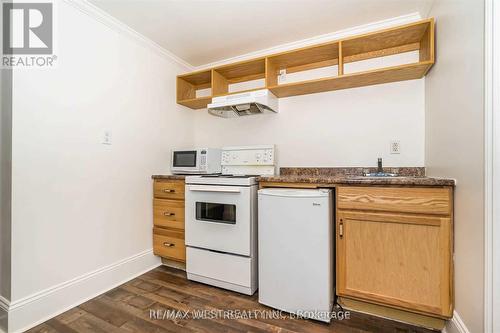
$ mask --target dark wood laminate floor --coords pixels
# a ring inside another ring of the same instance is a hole
[[[369,332],[426,333],[431,331],[392,321],[352,312],[349,320],[333,321],[329,325],[310,320],[288,318],[284,319],[270,318],[249,319],[245,318],[235,319],[191,319],[179,317],[174,319],[156,319],[151,317],[150,310],[161,310],[155,314],[162,316],[166,310],[192,311],[197,310],[210,310],[209,314],[219,310],[257,310],[272,311],[272,309],[259,304],[257,295],[247,296],[187,280],[183,271],[161,266],[108,292],[78,306],[28,331],[53,333],[96,332],[110,333],[117,332],[143,332],[147,333],[176,332],[303,332],[365,333]]]

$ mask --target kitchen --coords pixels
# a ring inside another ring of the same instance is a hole
[[[270,1],[263,5],[257,1],[63,1],[53,2],[55,67],[42,69],[2,68],[2,146],[0,328],[7,332],[38,331],[241,331],[496,332],[496,299],[495,201],[490,201],[495,188],[494,130],[493,55],[493,1],[438,0],[362,2],[336,1]],[[154,319],[150,311],[234,311],[243,309],[282,314],[285,318],[226,318],[217,314],[214,319]],[[227,30],[227,18],[246,12],[240,23]],[[276,20],[253,20],[268,17],[271,12]]]

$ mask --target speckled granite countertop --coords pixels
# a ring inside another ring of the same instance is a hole
[[[152,179],[157,179],[174,180],[184,180],[186,176],[187,175],[152,175]]]
[[[396,177],[367,177],[363,176],[364,173],[375,172],[375,168],[351,168],[280,168],[280,176],[260,176],[258,181],[265,182],[298,183],[309,183],[327,185],[343,184],[360,185],[396,185],[419,186],[455,186],[456,180],[449,178],[425,177],[425,168],[418,167],[410,168],[384,168],[385,172],[395,173],[401,176]],[[184,180],[186,175],[153,175],[152,179],[177,180]]]
[[[420,186],[455,186],[456,180],[449,178],[425,177],[425,168],[417,167],[391,168],[384,168],[384,172],[395,173],[399,175],[398,177],[366,177],[362,174],[376,172],[375,168],[368,167],[366,168],[280,168],[280,176],[264,176],[259,178],[259,181],[265,182],[309,183],[331,185],[340,184],[363,185],[397,185]]]

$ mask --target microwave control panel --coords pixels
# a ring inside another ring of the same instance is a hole
[[[264,175],[275,175],[275,145],[262,145],[260,146],[228,147],[222,148],[221,162],[223,174],[241,174]]]

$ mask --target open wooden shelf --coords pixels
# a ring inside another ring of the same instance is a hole
[[[277,76],[281,70],[285,69],[287,73],[291,73],[319,68],[329,66],[338,65],[339,59],[339,42],[332,42],[309,47],[307,47],[291,51],[284,52],[271,56],[267,57],[266,70],[266,74],[267,86],[273,86],[278,84],[277,80]]]
[[[206,108],[209,103],[211,103],[212,97],[213,96],[205,96],[203,97],[194,98],[190,99],[178,100],[177,103],[183,105],[192,109],[201,109]]]
[[[229,94],[229,85],[239,83],[261,79],[265,79],[265,58],[260,58],[247,61],[244,61],[222,66],[212,69],[212,96],[219,96]],[[266,88],[264,86],[260,89]]]
[[[202,71],[199,71],[183,75],[177,76],[177,82],[176,86],[177,90],[177,103],[186,106],[190,108],[196,109],[205,108],[211,100],[211,96],[201,97],[196,97],[196,91],[211,88],[212,72],[211,70],[206,70]]]
[[[301,95],[322,92],[351,88],[394,82],[421,78],[433,64],[429,62],[420,62],[420,63],[396,66],[350,74],[313,80],[303,81],[267,87],[272,93],[278,97],[285,97]]]
[[[267,88],[278,97],[285,97],[337,90],[400,81],[423,78],[434,63],[434,18],[405,25],[325,43],[297,49],[268,56],[235,63],[183,75],[177,77],[177,103],[196,109],[206,108],[212,97]],[[418,50],[418,61],[394,66],[384,67],[345,74],[345,64],[404,53]],[[296,82],[279,84],[278,77],[281,70],[285,70],[287,74],[306,71],[330,66],[334,71],[334,75]],[[259,79],[265,79],[265,87],[233,92],[229,92],[229,85]],[[196,98],[196,90],[211,88],[211,96]]]

